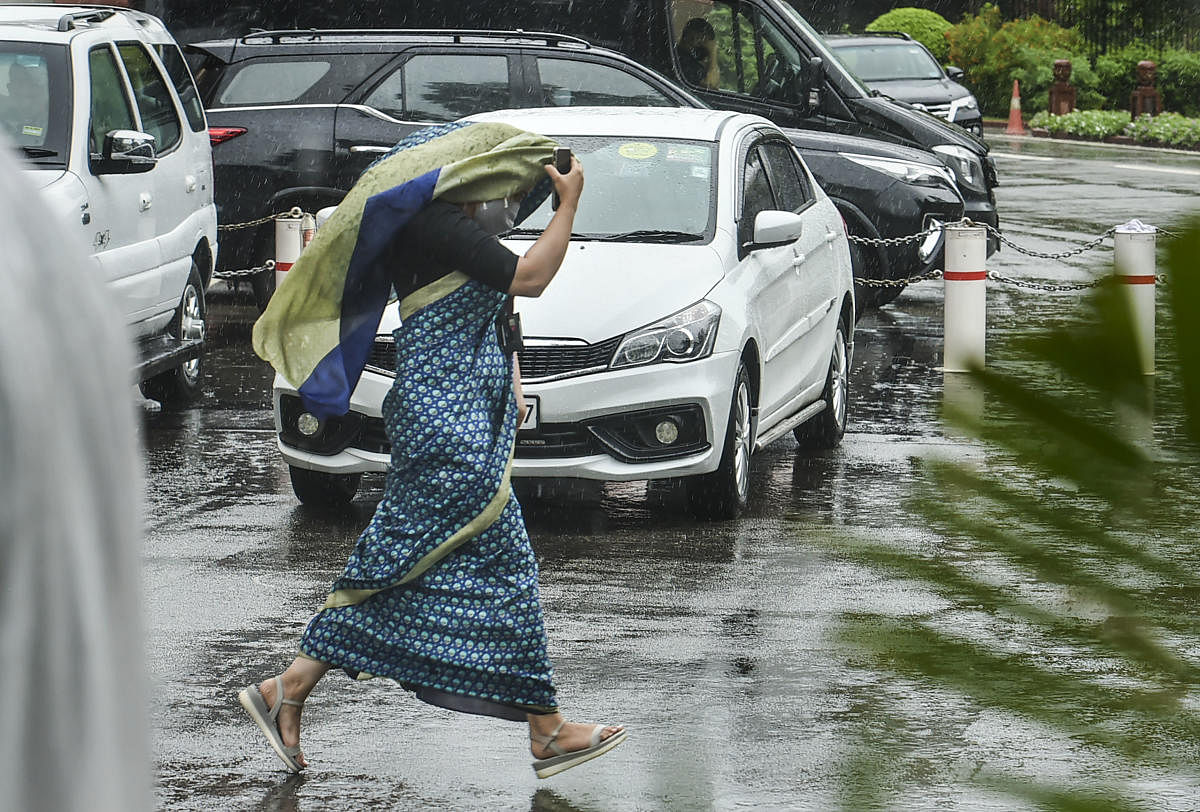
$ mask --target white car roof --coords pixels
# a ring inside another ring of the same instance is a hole
[[[498,121],[511,124],[526,130],[550,135],[603,136],[624,136],[715,141],[723,128],[733,124],[737,128],[751,124],[760,124],[775,128],[770,121],[762,117],[734,112],[694,108],[630,107],[557,107],[501,110],[473,115],[463,120],[470,121]]]
[[[0,40],[34,41],[65,44],[80,33],[98,30],[126,36],[130,33],[156,41],[169,41],[170,37],[164,24],[155,16],[135,10],[102,6],[46,4],[14,4],[0,3]],[[66,31],[59,31],[59,22],[67,17],[101,11],[114,13],[102,20],[77,19]]]

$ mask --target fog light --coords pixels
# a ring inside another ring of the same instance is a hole
[[[679,436],[679,427],[673,420],[663,420],[656,425],[655,432],[656,439],[663,445],[670,445],[676,442]]]
[[[297,430],[306,437],[311,437],[317,433],[320,429],[321,425],[320,421],[312,414],[305,412],[298,417],[296,423]]]

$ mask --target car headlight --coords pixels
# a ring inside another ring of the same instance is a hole
[[[707,357],[712,352],[721,311],[717,304],[703,300],[669,317],[628,334],[620,344],[614,354],[610,367],[617,368],[644,365],[659,362],[685,362]]]
[[[939,145],[931,148],[953,173],[961,189],[963,187],[986,194],[987,189],[982,162],[977,155],[967,148],[956,145]]]
[[[973,95],[968,95],[957,100],[958,106],[963,109],[973,110],[978,108],[978,103],[976,97]]]
[[[938,186],[944,183],[954,184],[953,176],[943,166],[851,153],[840,153],[841,156],[861,166],[881,172],[910,184],[925,186]]]

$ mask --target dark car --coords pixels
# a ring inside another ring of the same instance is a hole
[[[364,169],[403,136],[421,127],[495,109],[574,105],[705,107],[699,99],[634,61],[574,37],[516,32],[286,31],[256,33],[235,39],[191,44],[212,134],[219,218],[225,224],[247,222],[297,205],[310,212],[338,203]],[[884,142],[832,134],[787,131],[811,169],[841,210],[851,234],[869,238],[909,236],[936,221],[961,218],[964,206],[949,172],[930,154]],[[904,278],[925,271],[940,258],[940,239],[925,244],[853,245],[856,275],[869,278]],[[221,256],[223,268],[255,266],[273,254],[273,228],[269,226],[225,233]],[[859,291],[858,309],[891,299],[900,287]],[[255,292],[261,306],[270,295],[274,275],[255,277]]]
[[[868,86],[886,96],[956,124],[977,135],[982,135],[982,115],[976,97],[958,81],[963,78],[963,70],[953,66],[943,67],[926,47],[903,32],[878,32],[859,35],[827,35],[825,40],[845,66]]]

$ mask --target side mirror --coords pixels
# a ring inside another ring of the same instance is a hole
[[[92,155],[91,166],[92,170],[96,175],[111,174],[135,174],[150,171],[156,165],[155,138],[149,134],[132,130],[112,130],[105,135],[102,154],[98,156]]]
[[[801,215],[790,212],[774,210],[760,211],[755,218],[752,242],[749,247],[750,251],[766,248],[777,247],[790,244],[799,239],[803,231],[803,219]]]
[[[957,82],[962,80],[965,74],[963,69],[957,67],[952,65],[947,65],[945,68],[947,74],[950,79]]]

